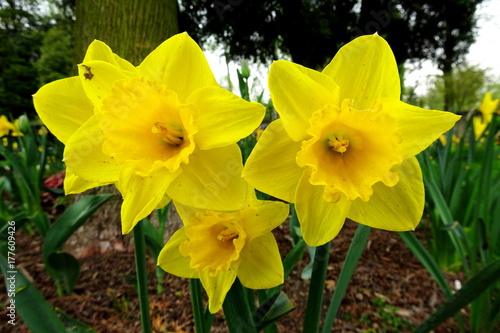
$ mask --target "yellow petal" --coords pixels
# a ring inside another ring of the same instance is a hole
[[[401,148],[405,159],[416,155],[428,147],[433,142],[438,139],[440,135],[452,128],[461,117],[449,112],[433,110],[429,110],[410,105],[395,99],[383,99],[382,104],[383,110],[398,121],[398,129],[402,136]]]
[[[156,209],[161,209],[163,208],[172,201],[170,197],[169,196],[165,194],[162,199],[159,203],[155,208]]]
[[[394,231],[401,231],[414,230],[420,221],[423,213],[424,203],[424,188],[421,171],[418,161],[414,157],[404,161],[399,167],[398,170],[400,180],[398,184],[392,187],[388,187],[381,183],[374,184],[374,193],[368,202],[364,202],[358,199],[354,201],[349,212],[348,217],[356,222],[376,228]]]
[[[112,158],[106,155],[102,151],[102,144],[104,139],[103,134],[99,127],[99,114],[91,118],[76,131],[67,142],[64,152],[64,161],[67,166],[73,172],[87,181],[98,183],[104,185],[116,182],[118,179],[118,174],[121,166]]]
[[[246,162],[243,172],[243,176],[252,186],[265,193],[289,202],[294,202],[295,191],[304,169],[297,166],[296,159],[296,154],[301,148],[301,142],[294,142],[285,131],[280,118],[269,124],[262,134],[253,150]]]
[[[219,210],[223,211],[238,210],[242,207],[247,193],[246,189],[247,185],[240,176],[242,168],[241,155],[239,147],[235,144],[226,147],[207,150],[195,150],[189,157],[189,164],[181,166],[182,172],[172,183],[168,189],[167,194],[175,201],[185,205],[202,209]]]
[[[499,99],[492,100],[492,95],[490,92],[486,92],[483,99],[481,104],[478,109],[482,113],[482,117],[483,123],[487,124],[491,121],[493,113],[497,111],[497,107],[499,102]]]
[[[45,85],[39,89],[37,93],[33,95],[34,106],[41,120],[47,127],[62,143],[66,144],[70,136],[94,114],[94,108],[91,102],[87,97],[84,91],[80,78],[76,76],[55,81]]]
[[[164,271],[177,276],[185,278],[199,278],[198,272],[190,267],[190,257],[185,257],[180,253],[179,248],[182,243],[188,239],[183,227],[176,231],[162,249],[158,257],[158,264]]]
[[[181,219],[184,225],[188,225],[192,222],[195,215],[201,210],[185,205],[184,205],[178,202],[174,201],[175,208]]]
[[[68,166],[66,169],[66,174],[64,180],[64,189],[66,195],[80,193],[95,187],[100,186],[100,184],[96,182],[88,181],[74,174]]]
[[[279,285],[284,282],[284,270],[276,240],[269,231],[260,237],[254,239],[247,243],[241,253],[241,263],[237,273],[238,277],[243,285],[248,288],[255,289],[268,289]]]
[[[283,124],[290,137],[295,141],[303,140],[306,135],[306,131],[309,126],[309,119],[312,113],[328,104],[339,105],[339,89],[336,83],[329,77],[321,73],[287,61],[276,61],[271,66],[269,74],[268,83],[273,103],[280,116],[283,120]]]
[[[132,163],[125,164],[120,172],[117,187],[124,199],[121,210],[122,224],[122,231],[124,235],[131,231],[138,221],[148,216],[158,205],[162,200],[168,187],[177,174],[170,173],[164,168],[158,170],[145,177],[140,176],[136,174],[136,166]]]
[[[83,63],[96,60],[104,61],[109,63],[124,70],[133,72],[136,71],[135,67],[129,62],[115,54],[114,54],[109,46],[103,42],[98,40],[94,40],[89,46],[86,52],[85,57]]]
[[[334,80],[340,86],[340,100],[347,99],[352,99],[353,103],[352,107],[359,110],[368,109],[372,107],[375,100],[388,97],[399,99],[401,94],[400,89],[400,80],[396,61],[389,45],[384,39],[376,34],[372,35],[364,36],[359,37],[342,47],[335,56],[333,60],[325,68],[322,72]]]
[[[227,293],[236,279],[237,271],[237,266],[236,262],[229,270],[225,271],[219,271],[215,277],[213,277],[206,271],[200,272],[200,279],[203,286],[208,295],[209,300],[208,303],[209,312],[214,313],[218,312],[221,308]]]
[[[320,246],[330,241],[335,238],[345,222],[351,204],[342,193],[336,203],[326,202],[323,198],[324,186],[314,186],[309,183],[310,171],[304,173],[297,189],[295,206],[301,227],[302,235],[306,243],[310,246]]]
[[[190,94],[201,87],[210,86],[217,86],[217,83],[202,51],[195,41],[186,33],[181,33],[170,38],[164,42],[145,58],[145,59],[138,67],[139,72],[146,77],[156,82],[165,84],[167,88],[176,91],[181,102],[185,102]]]
[[[265,114],[265,107],[259,103],[248,102],[242,99],[228,91],[218,87],[212,86],[199,89],[189,96],[187,103],[194,105],[199,112],[198,116],[195,120],[195,125],[197,125],[199,130],[195,137],[197,146],[201,149],[207,149],[221,147],[234,143],[251,134],[260,124]]]
[[[249,239],[259,237],[269,232],[283,223],[289,214],[289,205],[281,202],[275,201],[252,200],[247,203],[247,207],[240,212],[240,219],[245,223],[245,230]]]
[[[82,63],[78,66],[79,76],[86,94],[95,107],[100,107],[104,98],[109,95],[114,82],[134,76],[134,74],[123,70],[107,62],[96,60]]]

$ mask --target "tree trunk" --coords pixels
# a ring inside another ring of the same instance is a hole
[[[76,18],[75,29],[75,59],[77,63],[81,62],[88,46],[95,39],[101,40],[111,47],[114,52],[137,66],[155,47],[178,31],[177,14],[177,0],[129,0],[125,1],[103,0],[77,0],[75,14]]]
[[[111,47],[112,51],[136,66],[162,42],[178,32],[177,13],[177,0],[128,0],[124,1],[104,0],[76,0],[75,19],[75,63],[81,62],[90,43],[96,39],[101,40]],[[78,257],[95,254],[104,251],[122,248],[126,250],[132,247],[130,235],[121,236],[120,209],[121,198],[114,185],[110,185],[92,189],[72,197],[75,202],[85,195],[103,193],[112,193],[116,195],[99,209],[95,215],[66,242],[67,251]]]

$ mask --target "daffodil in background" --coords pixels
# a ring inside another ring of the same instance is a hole
[[[22,131],[20,123],[25,122],[23,123],[27,122],[29,123],[29,120],[25,117],[27,116],[22,116],[19,118],[14,120],[13,127],[12,131],[11,136],[16,137],[24,136],[23,132]],[[29,124],[28,125],[24,124],[22,125],[25,126],[29,126]]]
[[[242,159],[236,142],[252,133],[264,117],[265,108],[261,104],[248,102],[219,87],[201,49],[185,32],[172,37],[160,45],[137,68],[117,55],[103,42],[95,41],[89,46],[84,61],[78,66],[80,75],[46,84],[34,96],[35,107],[44,124],[65,145],[64,158],[67,169],[65,193],[78,193],[93,187],[114,183],[124,198],[122,206],[122,232],[129,233],[138,221],[145,217],[170,197],[182,204],[211,209],[238,209],[238,194],[223,189],[236,187],[228,183]]]
[[[481,104],[478,108],[482,116],[482,123],[486,125],[490,123],[493,115],[493,113],[498,111],[498,104],[500,100],[498,99],[494,99],[493,101],[492,95],[490,92],[486,92],[484,96]]]
[[[275,201],[266,201],[256,200],[254,189],[248,189],[248,197],[242,204],[242,208],[234,211],[219,211],[194,209],[177,203],[175,205],[183,222],[184,226],[174,233],[161,252],[158,259],[158,263],[165,271],[180,277],[200,279],[202,284],[208,295],[210,312],[215,313],[220,309],[227,294],[237,276],[244,287],[255,289],[265,289],[274,287],[283,283],[284,276],[283,267],[276,241],[271,231],[282,223],[289,214],[289,208],[287,204]]]
[[[488,126],[488,123],[485,122],[483,117],[473,117],[472,119],[473,123],[473,127],[475,139],[476,141],[480,140],[483,135],[484,132]]]
[[[341,48],[329,65],[321,73],[287,61],[276,61],[271,66],[268,81],[272,99],[280,118],[269,125],[260,138],[254,150],[248,159],[243,172],[245,179],[257,189],[281,199],[295,204],[304,239],[310,246],[317,246],[327,243],[337,235],[346,217],[369,226],[388,230],[401,231],[414,229],[420,221],[424,205],[424,189],[420,167],[415,156],[452,127],[460,117],[451,113],[424,109],[400,102],[400,80],[395,59],[391,49],[383,38],[376,34],[358,38]]]
[[[14,130],[14,125],[9,121],[5,115],[1,115],[0,118],[0,137],[2,137],[9,134],[10,131]]]

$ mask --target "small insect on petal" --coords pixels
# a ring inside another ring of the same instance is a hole
[[[81,65],[86,69],[85,71],[83,75],[84,75],[85,79],[92,80],[92,79],[94,76],[94,75],[91,71],[91,67],[85,65]]]

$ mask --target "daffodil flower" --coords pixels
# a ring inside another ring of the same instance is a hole
[[[240,210],[232,211],[218,211],[194,209],[177,203],[175,205],[183,222],[184,226],[174,233],[161,252],[158,259],[158,265],[167,272],[181,277],[200,279],[202,284],[208,295],[210,312],[215,313],[220,309],[227,293],[237,277],[245,287],[253,289],[265,289],[274,287],[283,283],[284,276],[283,267],[276,241],[271,231],[282,223],[288,215],[289,211],[288,205],[275,201],[261,201],[256,199],[253,189],[249,194],[248,198]]]
[[[479,111],[481,112],[482,116],[482,123],[486,126],[490,123],[494,112],[498,111],[498,104],[500,100],[500,99],[492,99],[492,95],[490,92],[486,92],[484,96],[481,104],[479,107]]]
[[[262,121],[265,111],[263,105],[248,102],[219,87],[200,48],[185,32],[172,37],[160,45],[137,68],[113,53],[107,45],[97,40],[90,45],[83,62],[78,68],[80,75],[46,84],[34,96],[34,105],[41,119],[51,132],[65,145],[64,158],[67,169],[65,193],[77,193],[96,186],[115,184],[124,199],[121,211],[123,233],[129,233],[136,223],[165,201],[165,195],[183,204],[204,208],[236,209],[237,196],[223,189],[234,187],[227,183],[242,161],[236,142],[249,135]]]
[[[488,125],[487,121],[486,123],[483,117],[473,117],[472,119],[473,123],[473,127],[475,139],[476,141],[480,140],[483,135],[483,134],[488,126]]]
[[[20,118],[14,120],[13,127],[11,134],[11,136],[16,137],[20,137],[24,136],[23,132],[21,131],[20,124]]]
[[[9,121],[5,115],[1,115],[0,118],[0,137],[2,137],[8,134],[10,132],[8,131],[14,130],[14,125]]]
[[[280,118],[269,125],[260,138],[254,150],[247,160],[243,173],[247,181],[259,190],[289,202],[295,203],[304,239],[311,246],[321,245],[333,239],[338,233],[347,217],[365,225],[388,230],[401,231],[414,229],[421,219],[424,203],[424,192],[421,171],[415,156],[443,134],[460,118],[452,113],[423,109],[400,102],[400,80],[394,56],[389,46],[383,38],[376,34],[358,38],[344,46],[321,73],[287,61],[276,61],[271,66],[268,81],[272,99]]]

